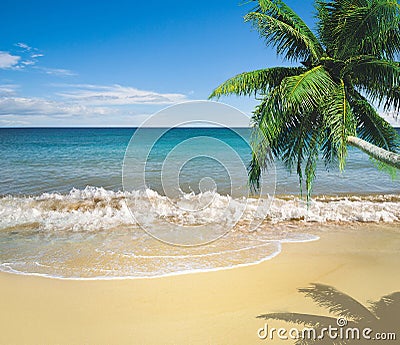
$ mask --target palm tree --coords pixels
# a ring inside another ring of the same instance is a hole
[[[258,188],[261,171],[267,169],[270,159],[281,158],[290,171],[296,169],[302,187],[304,175],[308,198],[310,195],[320,153],[327,167],[336,166],[342,171],[345,166],[348,144],[357,147],[376,159],[400,170],[400,156],[398,152],[398,136],[394,128],[379,115],[375,106],[396,111],[400,110],[400,63],[395,60],[400,54],[400,7],[396,0],[316,0],[317,29],[315,34],[294,11],[280,0],[259,0],[256,7],[245,16],[245,21],[251,22],[268,45],[273,46],[283,59],[298,64],[293,67],[274,67],[242,73],[224,82],[213,91],[209,98],[218,98],[223,95],[253,95],[261,101],[253,112],[252,159],[249,169],[249,179],[253,188]]]
[[[346,328],[344,330],[342,338],[332,339],[326,334],[323,339],[309,339],[299,338],[295,343],[296,345],[305,344],[345,344],[356,343],[360,344],[360,340],[368,344],[374,344],[373,339],[367,341],[362,335],[363,329],[369,328],[374,332],[368,335],[372,338],[377,333],[394,334],[398,336],[400,331],[399,327],[400,307],[400,292],[396,292],[382,297],[379,301],[371,302],[368,308],[350,296],[330,286],[322,284],[311,284],[311,287],[299,289],[305,296],[310,298],[319,306],[328,309],[329,313],[334,314],[334,316],[323,316],[310,314],[294,313],[272,313],[259,315],[257,318],[269,320],[279,320],[314,328],[316,337],[322,334],[322,328],[334,327],[339,329],[338,324],[338,317],[347,321],[341,324],[342,327],[356,328],[360,331],[360,339],[351,339],[354,333],[346,332]],[[382,339],[376,342],[382,344]]]

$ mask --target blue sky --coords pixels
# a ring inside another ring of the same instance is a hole
[[[152,113],[177,102],[206,99],[213,88],[231,76],[244,71],[282,64],[272,49],[267,49],[249,23],[243,23],[243,17],[254,4],[240,5],[241,0],[195,1],[95,1],[28,1],[2,0],[0,19],[0,126],[137,126]],[[313,1],[287,0],[288,4],[304,17],[309,26],[313,24]],[[256,102],[247,98],[229,97],[221,100],[249,114]]]

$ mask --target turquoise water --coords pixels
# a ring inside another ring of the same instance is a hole
[[[245,171],[252,154],[248,143],[249,129],[194,128],[179,128],[168,131],[159,138],[165,129],[140,129],[140,134],[133,128],[35,128],[8,129],[0,128],[0,271],[70,279],[142,278],[220,269],[253,264],[272,258],[280,252],[282,243],[315,240],[320,227],[358,222],[400,223],[400,182],[377,170],[366,155],[354,149],[350,149],[346,169],[342,174],[336,170],[326,171],[322,163],[318,168],[313,198],[309,204],[299,197],[298,177],[286,171],[280,162],[265,177],[266,192],[260,198],[250,195]],[[130,140],[134,133],[139,140]]]
[[[38,195],[45,192],[53,192],[68,193],[72,188],[83,189],[87,186],[101,187],[112,191],[122,190],[121,173],[125,151],[135,128],[38,128],[10,129],[0,128],[0,195]],[[333,195],[346,193],[351,194],[400,193],[400,180],[393,181],[390,176],[377,170],[366,154],[354,149],[350,149],[346,169],[342,174],[336,170],[327,172],[321,162],[318,170],[314,190],[315,195],[322,194]],[[219,139],[231,146],[241,157],[243,164],[247,165],[250,159],[250,149],[246,141],[249,137],[249,130],[245,129],[234,130],[209,128],[180,128],[169,132],[157,142],[148,160],[146,180],[149,187],[161,192],[160,175],[162,164],[167,154],[177,145],[187,139],[202,136]],[[205,176],[215,179],[221,193],[229,193],[229,178],[221,165],[210,159],[193,159],[183,170],[181,185],[183,191],[187,192],[191,190],[198,191],[198,181]],[[299,194],[298,177],[287,172],[278,161],[276,167],[277,185],[277,194]],[[212,157],[218,153],[211,143],[201,149],[204,153]],[[159,130],[155,129],[144,129],[150,133]]]

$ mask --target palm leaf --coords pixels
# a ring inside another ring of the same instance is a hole
[[[252,160],[249,166],[249,182],[252,188],[259,189],[259,182],[262,170],[266,170],[269,162],[273,159],[279,157],[284,150],[286,141],[282,140],[281,135],[287,131],[288,124],[292,122],[293,114],[289,112],[285,111],[282,100],[280,87],[275,87],[254,111],[253,120],[255,124],[252,134],[251,142],[252,152]]]
[[[329,128],[329,127],[324,126],[323,135],[321,135],[321,147],[322,155],[325,165],[327,169],[338,166],[338,156],[337,145],[334,144],[331,140],[331,136],[332,134]]]
[[[249,184],[252,190],[258,190],[260,187],[260,180],[262,171],[267,169],[268,165],[275,158],[271,149],[272,143],[277,141],[279,129],[276,128],[276,121],[273,116],[267,123],[270,125],[266,128],[257,124],[263,122],[262,119],[272,114],[267,108],[269,103],[266,98],[256,109],[254,113],[253,119],[256,118],[256,124],[253,128],[251,135],[252,159],[248,167]]]
[[[276,67],[272,68],[262,69],[249,72],[245,72],[235,76],[235,77],[229,79],[217,87],[208,98],[218,98],[223,95],[236,94],[237,95],[266,94],[270,89],[279,85],[284,78],[304,73],[305,69],[300,67]]]
[[[308,116],[295,116],[292,121],[287,124],[286,129],[283,133],[280,139],[284,146],[282,152],[282,159],[287,169],[291,172],[294,166],[296,167],[296,171],[299,177],[300,192],[302,197],[303,176],[302,169],[302,164],[305,157],[305,146],[307,145],[307,141],[309,137],[309,128],[307,128],[309,125]]]
[[[367,5],[367,0],[344,0],[339,1],[333,0],[334,1],[316,0],[317,18],[318,20],[317,25],[319,38],[323,43],[326,48],[329,55],[336,58],[338,49],[338,37],[336,36],[338,28],[341,27],[346,10],[350,10],[356,8],[361,8]]]
[[[299,177],[300,191],[302,197],[303,185],[303,177],[305,174],[306,180],[307,199],[309,198],[313,181],[315,176],[315,164],[318,159],[319,137],[320,132],[319,128],[323,127],[319,125],[320,121],[320,117],[318,112],[313,112],[309,113],[305,113],[293,116],[290,122],[286,123],[286,128],[279,139],[283,143],[283,149],[280,155],[285,165],[290,172],[296,166],[296,171]],[[303,163],[305,163],[305,167],[303,167]]]
[[[305,168],[306,181],[307,197],[307,202],[310,201],[313,183],[315,179],[316,175],[316,170],[318,158],[319,146],[319,129],[314,129],[311,136],[309,152],[308,157]]]
[[[394,59],[395,55],[399,53],[400,32],[399,27],[399,20],[400,8],[397,1],[387,0],[336,0],[332,1],[318,1],[319,33],[321,38],[336,58],[344,59],[358,54],[371,55],[382,58]]]
[[[386,97],[386,101],[384,105],[384,109],[387,110],[391,110],[400,111],[400,86],[396,86],[394,87],[389,89],[385,95],[383,96]]]
[[[358,56],[348,60],[343,70],[343,74],[347,74],[351,79],[355,87],[366,95],[372,102],[378,102],[379,106],[383,101],[388,99],[388,89],[392,89],[399,85],[400,85],[400,66],[398,62],[389,60],[379,59],[369,56]]]
[[[301,112],[313,112],[322,100],[323,100],[335,90],[336,86],[328,72],[321,65],[311,69],[300,75],[286,78],[282,82],[282,87],[281,96],[285,103],[287,109],[292,111]]]
[[[336,148],[338,156],[339,168],[342,171],[345,165],[347,154],[347,137],[355,135],[356,131],[356,126],[354,118],[346,96],[346,92],[343,80],[341,80],[340,85],[337,86],[335,92],[331,94],[327,101],[325,111],[326,125],[329,129],[331,135],[330,139],[337,148]]]
[[[400,40],[399,20],[400,16],[400,7],[397,1],[387,0],[376,0],[368,2],[367,6],[362,7],[358,6],[349,11],[348,8],[344,15],[343,26],[337,29],[337,34],[340,30],[340,36],[344,45],[341,48],[341,55],[347,56],[351,52],[353,53],[358,52],[362,54],[369,54],[383,58],[394,59],[400,48],[398,44]]]
[[[282,1],[276,1],[260,0],[259,5],[254,11],[245,16],[245,20],[253,22],[254,27],[259,31],[260,35],[266,39],[267,45],[272,45],[277,47],[277,53],[281,55],[288,60],[311,59],[316,60],[323,55],[323,49],[316,37],[308,27],[294,11]]]
[[[396,130],[384,119],[378,114],[376,110],[361,94],[354,92],[349,99],[349,102],[352,108],[354,116],[357,122],[357,133],[359,137],[375,145],[393,152],[397,152],[398,141],[399,139]]]

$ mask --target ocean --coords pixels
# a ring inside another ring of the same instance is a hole
[[[144,278],[228,268],[253,264],[272,258],[280,252],[282,243],[309,241],[318,239],[312,228],[335,224],[348,224],[363,222],[400,222],[400,181],[377,169],[367,155],[350,147],[345,171],[326,170],[323,163],[319,164],[311,202],[307,204],[300,196],[297,174],[287,172],[280,161],[264,175],[263,193],[254,196],[248,187],[246,174],[251,155],[249,144],[250,130],[246,128],[180,128],[169,130],[158,128],[145,128],[138,131],[134,128],[0,128],[0,270],[14,273],[39,275],[67,279],[97,279]]]

